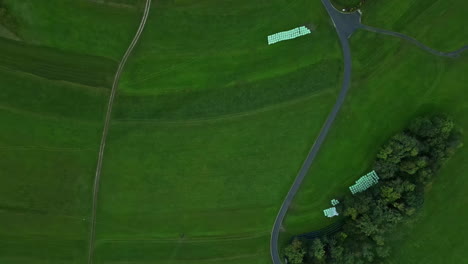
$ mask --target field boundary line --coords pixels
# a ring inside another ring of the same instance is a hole
[[[106,5],[110,7],[124,9],[136,9],[139,8],[135,5],[127,4],[122,4],[111,2],[106,2],[102,0],[92,0],[90,1],[98,5]]]
[[[113,103],[120,78],[124,67],[129,57],[137,43],[141,35],[146,24],[150,9],[151,5],[151,0],[147,0],[141,21],[137,31],[133,39],[125,53],[119,65],[115,75],[108,104],[99,151],[96,170],[94,181],[92,206],[91,217],[90,222],[91,222],[89,242],[88,260],[88,264],[92,264],[93,262],[94,251],[95,231],[96,221],[97,201],[99,189],[99,185],[102,167],[104,151],[111,117]]]
[[[242,236],[208,237],[205,238],[201,237],[186,237],[182,243],[188,243],[186,244],[195,243],[207,243],[216,242],[233,241],[237,241],[255,239],[270,235],[270,230],[259,233],[255,233],[250,235]],[[115,243],[137,242],[141,242],[146,241],[144,242],[161,243],[175,243],[175,242],[179,243],[180,238],[143,238],[127,239],[123,238],[121,239],[115,238],[117,239],[100,239],[99,242],[102,243],[110,243],[117,242]]]
[[[109,87],[101,86],[95,86],[82,83],[79,83],[68,80],[58,79],[47,78],[47,77],[30,72],[25,71],[18,69],[11,68],[6,66],[0,65],[0,71],[11,74],[18,74],[25,75],[31,78],[33,78],[50,81],[48,82],[62,83],[66,84],[73,88],[77,87],[91,91],[93,91],[100,90],[98,91],[108,93],[109,89]]]
[[[91,147],[58,147],[38,146],[32,145],[30,146],[0,146],[0,151],[5,150],[9,151],[16,150],[36,150],[40,151],[59,152],[72,152],[89,151],[94,149]]]
[[[208,262],[212,262],[217,261],[215,262],[221,261],[225,261],[242,259],[256,257],[260,255],[262,253],[253,253],[251,254],[246,254],[233,256],[225,257],[210,258],[200,259],[203,261]],[[199,260],[195,260],[193,261],[197,261]]]
[[[334,91],[328,88],[317,91],[306,96],[293,99],[275,104],[262,107],[249,111],[243,111],[236,113],[203,118],[186,119],[176,120],[150,119],[116,119],[116,122],[123,124],[124,123],[137,123],[159,125],[193,125],[208,122],[216,122],[239,118],[263,113],[279,109],[301,103],[316,97],[330,93],[330,95]]]
[[[91,121],[85,120],[75,119],[71,117],[56,116],[52,115],[47,115],[47,113],[39,113],[14,107],[7,106],[0,104],[0,113],[1,111],[8,112],[14,114],[33,117],[36,118],[41,119],[45,119],[53,121],[68,121],[81,124],[92,125],[96,125],[100,123],[97,120],[95,121]]]

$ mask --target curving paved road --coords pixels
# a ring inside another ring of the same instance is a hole
[[[335,27],[341,44],[344,60],[344,70],[342,87],[336,102],[328,116],[317,138],[307,156],[305,161],[302,166],[281,207],[277,216],[272,230],[270,244],[270,251],[273,263],[278,264],[282,263],[279,253],[278,246],[279,233],[285,216],[289,207],[303,180],[312,164],[334,121],[343,103],[350,86],[351,76],[351,53],[348,39],[354,31],[360,28],[360,15],[356,12],[348,14],[342,13],[335,9],[328,0],[321,0],[328,13]]]
[[[95,233],[96,213],[97,209],[97,201],[99,189],[99,185],[102,167],[104,151],[112,112],[113,103],[120,78],[124,67],[130,55],[138,41],[144,28],[145,27],[151,5],[151,0],[147,0],[142,18],[137,32],[119,64],[118,68],[115,75],[108,104],[100,147],[98,158],[96,171],[94,180],[93,195],[92,206],[90,236],[89,241],[88,264],[92,264],[93,262],[94,249]]]
[[[373,32],[392,36],[401,38],[410,42],[424,50],[434,55],[438,56],[449,57],[453,57],[451,58],[457,57],[463,52],[467,50],[468,50],[468,44],[463,47],[457,50],[450,52],[442,52],[431,48],[425,45],[414,38],[401,33],[391,31],[383,29],[373,27],[365,25],[361,25],[361,28],[365,30]]]

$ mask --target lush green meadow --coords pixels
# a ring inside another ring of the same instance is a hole
[[[84,54],[58,51],[54,49],[23,43],[16,41],[4,39],[0,39],[0,45],[2,49],[0,56],[0,64],[2,68],[12,71],[25,72],[34,75],[43,77],[47,79],[77,83],[85,85],[110,88],[111,87],[114,73],[117,67],[117,62],[106,58],[86,55]]]
[[[0,247],[0,261],[6,263],[80,263],[84,261],[83,253],[87,249],[88,225],[88,215],[90,210],[92,181],[102,127],[102,116],[108,93],[101,88],[83,86],[75,84],[53,81],[22,72],[11,72],[0,69],[0,84],[2,88],[0,99],[0,118],[2,122],[2,129],[0,133],[0,154],[2,158],[0,162],[2,182],[0,189],[0,222],[3,227],[0,232],[2,239]]]
[[[351,39],[353,58],[353,75],[352,88],[333,128],[293,204],[286,220],[284,239],[291,235],[321,228],[337,220],[324,218],[322,210],[330,206],[330,199],[340,197],[355,180],[367,172],[371,167],[377,148],[393,134],[401,130],[409,120],[424,113],[443,112],[452,116],[460,127],[466,131],[468,127],[466,117],[468,113],[466,87],[468,65],[467,54],[455,59],[437,57],[425,52],[402,40],[369,32],[359,31]],[[427,194],[423,212],[413,227],[404,229],[400,236],[395,238],[392,263],[462,263],[466,258],[464,238],[467,234],[464,225],[468,216],[462,208],[466,200],[464,193],[468,183],[463,174],[468,156],[467,150],[463,147],[442,171]],[[443,35],[435,36],[442,31],[435,31],[432,37],[427,36],[427,40],[447,39],[449,43],[445,47],[450,50],[462,45],[464,32],[460,31],[461,36],[452,38],[451,30],[447,30]],[[386,28],[385,25],[368,23],[374,26]],[[366,22],[368,11],[364,13],[363,21]],[[416,37],[423,34],[414,32]],[[392,1],[393,4],[404,1]],[[468,37],[463,40],[468,44]],[[452,7],[445,12],[456,9]]]
[[[27,0],[23,1],[9,0],[3,0],[4,4],[9,8],[11,15],[15,17],[19,25],[16,33],[20,39],[25,42],[71,52],[106,57],[118,62],[136,32],[141,15],[141,0],[133,0],[131,5],[122,6],[105,4],[91,0]]]
[[[318,131],[330,104],[334,98],[333,93],[327,91],[310,98],[275,108],[239,116],[204,121],[164,123],[157,122],[115,122],[112,129],[102,183],[102,188],[98,219],[98,246],[97,257],[103,263],[114,259],[116,254],[106,254],[112,247],[125,248],[121,260],[140,262],[151,259],[158,259],[160,263],[184,263],[188,260],[199,263],[208,259],[221,263],[228,259],[246,255],[255,255],[251,263],[269,263],[268,247],[269,233],[282,194],[286,192],[302,159],[313,140],[312,135]]]
[[[94,22],[103,28],[112,28],[112,21],[107,20],[100,6],[95,8],[102,11],[92,13],[88,1],[73,1],[74,6],[67,6],[69,12],[60,8],[66,5],[65,1],[6,1],[19,21],[19,35],[23,41],[18,42],[0,38],[0,118],[2,125],[0,132],[0,163],[2,183],[0,187],[0,238],[0,263],[29,263],[40,264],[85,263],[88,248],[89,224],[93,180],[109,89],[117,64],[115,58],[122,55],[131,36],[112,37],[116,32],[96,38]],[[107,41],[114,50],[106,52],[86,41],[80,42],[79,38],[92,38],[104,45]],[[135,10],[132,21],[127,27],[132,30],[138,25],[139,15]],[[58,10],[62,11],[59,24],[51,18]],[[73,18],[82,17],[81,24],[72,22]],[[60,31],[69,27],[70,35]],[[85,17],[94,19],[86,21]],[[75,34],[75,39],[70,34]]]
[[[140,42],[123,75],[117,98],[105,156],[97,220],[96,263],[128,262],[135,263],[216,263],[270,263],[269,244],[270,232],[280,205],[330,109],[340,88],[342,65],[340,50],[334,30],[320,2],[300,1],[288,3],[281,1],[223,1],[161,1],[155,2]],[[311,35],[271,46],[267,46],[267,35],[307,23],[313,23],[317,29]]]
[[[363,13],[362,22],[368,25],[387,29],[407,34],[419,40],[430,47],[444,51],[450,51],[458,49],[467,44],[468,40],[468,32],[466,29],[466,11],[468,8],[468,2],[459,0],[376,0],[366,2],[362,9]]]
[[[117,95],[105,153],[98,204],[95,263],[221,263],[270,264],[269,241],[273,221],[288,190],[335,100],[341,86],[342,58],[335,31],[320,1],[248,0],[233,1],[155,0],[144,32],[124,71]],[[86,0],[3,0],[18,23],[17,35],[22,43],[0,38],[0,118],[3,122],[0,137],[1,172],[0,201],[0,262],[16,264],[86,263],[92,186],[109,89],[118,62],[134,35],[140,19],[143,0],[90,1]],[[326,219],[322,212],[332,198],[339,198],[357,178],[368,171],[379,146],[415,116],[429,111],[449,113],[464,130],[468,129],[466,93],[468,54],[456,59],[435,57],[401,40],[368,32],[358,32],[352,37],[353,75],[352,88],[338,117],[287,217],[283,237],[324,227],[336,219]],[[462,208],[467,181],[464,176],[468,151],[463,148],[445,167],[428,194],[419,222],[395,238],[394,263],[462,263],[466,257],[466,210]],[[468,34],[463,28],[464,3],[458,0],[403,1],[374,0],[364,7],[363,23],[409,34],[434,48],[450,51],[468,43]],[[266,35],[311,23],[316,30],[304,37],[268,46]]]

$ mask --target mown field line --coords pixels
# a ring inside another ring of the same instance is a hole
[[[185,258],[176,258],[164,260],[158,260],[157,264],[169,264],[180,263],[187,264],[192,263],[196,264],[203,263],[210,263],[214,262],[219,263],[226,261],[230,261],[237,260],[253,258],[262,255],[262,253],[254,253],[252,254],[246,254],[231,256],[222,257],[204,258],[191,258],[193,259]],[[123,260],[124,261],[112,261],[113,264],[135,264],[135,262],[131,262]],[[139,261],[138,264],[153,264],[156,262],[152,261]]]
[[[193,260],[198,262],[196,263],[200,263],[200,261],[209,262],[214,262],[235,260],[242,259],[257,257],[263,253],[255,253],[253,254],[249,254],[237,255],[229,257],[225,257],[209,258],[205,259],[195,260]],[[190,263],[190,260],[189,261]]]
[[[91,222],[89,242],[88,260],[88,264],[93,264],[94,247],[96,218],[97,205],[97,201],[99,189],[99,183],[101,174],[105,145],[109,128],[110,121],[112,112],[112,108],[115,95],[122,72],[125,65],[129,57],[140,37],[146,24],[146,23],[151,5],[151,0],[147,0],[141,21],[137,32],[119,64],[117,71],[115,75],[109,100],[103,130],[99,152],[95,176],[94,180],[93,195],[91,217],[90,223]]]
[[[116,122],[121,123],[137,123],[159,125],[190,125],[203,123],[208,122],[216,122],[239,118],[249,116],[266,112],[297,104],[328,93],[333,93],[334,91],[330,89],[324,89],[316,92],[312,93],[307,96],[290,100],[276,104],[267,106],[257,109],[249,111],[239,112],[234,114],[230,114],[204,118],[180,120],[172,120],[172,121],[160,119],[115,119]]]
[[[99,125],[99,121],[91,121],[76,119],[69,117],[63,117],[59,116],[47,115],[45,113],[41,113],[25,110],[23,110],[18,108],[2,105],[0,103],[0,112],[2,111],[9,112],[15,114],[34,117],[40,119],[45,119],[53,121],[67,121],[72,122],[76,124],[91,125]]]
[[[234,241],[247,240],[251,239],[255,239],[268,236],[270,234],[270,230],[246,236],[241,236],[211,237],[185,237],[182,243],[209,243],[213,242]],[[180,238],[152,238],[143,238],[121,239],[100,239],[98,243],[112,243],[140,242],[165,243],[171,243],[180,242]]]
[[[129,4],[117,3],[110,2],[106,2],[103,0],[90,0],[93,2],[97,4],[106,5],[117,8],[134,9],[138,8],[137,7],[137,6]]]
[[[0,214],[4,213],[8,213],[10,215],[31,216],[31,215],[38,216],[50,217],[59,218],[63,218],[75,220],[82,222],[87,220],[82,216],[64,215],[55,213],[51,215],[41,212],[18,212],[7,209],[1,208],[0,206]],[[36,237],[32,238],[28,236],[22,236],[24,237],[32,239],[42,238],[47,236]],[[82,240],[81,238],[77,238],[77,240]],[[19,234],[14,236],[19,237]],[[34,210],[36,209],[31,209]]]
[[[62,84],[70,85],[70,87],[75,88],[85,89],[91,91],[96,91],[96,90],[107,93],[109,91],[109,87],[99,86],[94,86],[76,82],[60,79],[53,79],[29,72],[0,65],[0,69],[1,71],[19,75],[19,74],[29,76],[27,77],[38,79],[38,81],[45,80],[49,82],[64,83]]]
[[[36,150],[40,151],[59,152],[72,152],[89,151],[94,149],[90,147],[81,148],[83,147],[58,147],[38,146],[0,146],[0,151],[2,150],[6,150],[10,151],[15,150]]]

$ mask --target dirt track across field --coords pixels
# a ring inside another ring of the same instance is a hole
[[[141,35],[146,24],[150,9],[151,5],[151,0],[147,0],[146,3],[142,19],[136,34],[127,50],[122,58],[115,75],[108,104],[100,147],[99,151],[97,164],[95,176],[94,181],[93,194],[91,218],[90,221],[91,225],[90,230],[89,244],[88,259],[88,264],[93,264],[94,249],[95,235],[96,218],[97,204],[99,189],[99,185],[102,167],[104,153],[106,141],[108,133],[112,111],[112,107],[119,81],[125,65],[129,57],[137,43]]]

